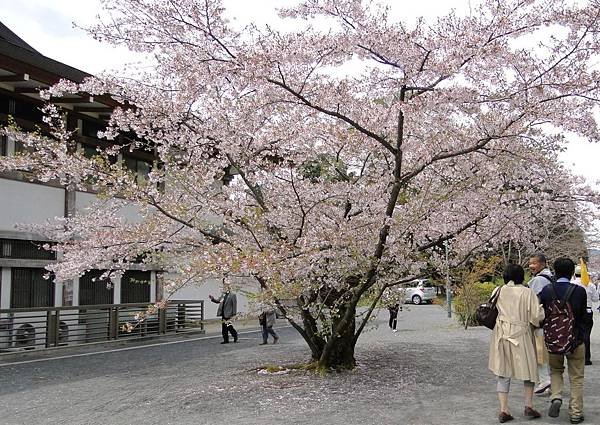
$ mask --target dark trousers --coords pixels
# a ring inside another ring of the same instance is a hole
[[[390,328],[395,330],[397,325],[397,312],[390,312],[389,325]]]
[[[238,334],[237,332],[233,326],[229,321],[228,319],[223,318],[222,321],[222,333],[223,339],[225,342],[229,342],[229,333],[231,333],[231,335],[234,339],[234,343],[238,338]]]
[[[262,333],[263,343],[267,343],[269,334],[272,335],[275,341],[278,339],[278,336],[274,330],[273,327],[267,327],[266,323],[261,325],[262,329]]]
[[[593,312],[586,312],[584,323],[584,333],[583,338],[585,346],[585,362],[591,362],[590,337],[593,325]]]

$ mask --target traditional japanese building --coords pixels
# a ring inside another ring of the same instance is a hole
[[[15,308],[156,301],[157,295],[156,271],[129,270],[111,287],[104,282],[92,280],[101,272],[91,272],[72,283],[54,283],[43,278],[45,265],[56,260],[54,252],[41,249],[43,237],[16,229],[16,224],[44,223],[48,219],[78,213],[95,199],[95,193],[72,191],[55,182],[44,183],[36,180],[25,171],[0,174],[0,265],[2,269],[0,289],[0,308]],[[0,22],[0,126],[12,122],[25,131],[49,131],[42,119],[40,91],[64,79],[79,82],[91,75],[42,55]],[[92,96],[82,93],[52,100],[64,113],[68,129],[74,132],[77,148],[90,155],[94,155],[97,146],[107,144],[97,138],[97,132],[105,127],[110,113],[117,103],[108,97]],[[153,157],[149,152],[135,151],[119,155],[118,160],[142,177],[148,173],[152,165]],[[11,155],[23,149],[18,142],[3,136],[0,142],[0,155]],[[123,212],[128,219],[136,220],[136,213],[134,208]]]
[[[55,218],[85,213],[85,209],[97,199],[93,190],[83,191],[71,190],[57,182],[41,182],[25,171],[0,173],[0,309],[6,313],[0,313],[0,350],[37,341],[40,335],[48,342],[48,326],[56,326],[54,341],[56,345],[69,328],[90,327],[80,313],[93,311],[85,306],[118,305],[129,303],[152,303],[162,298],[162,271],[154,269],[147,264],[133,264],[122,276],[109,282],[99,280],[102,270],[93,270],[69,282],[59,282],[43,277],[48,273],[44,267],[56,260],[56,253],[42,248],[43,244],[52,243],[39,234],[23,231],[19,224],[42,224]],[[79,83],[91,75],[47,57],[40,53],[0,22],[0,127],[13,123],[23,131],[48,132],[41,109],[45,102],[38,93],[63,79]],[[83,93],[49,100],[60,108],[68,128],[73,134],[79,150],[90,157],[97,154],[96,147],[107,147],[108,142],[97,137],[98,132],[104,129],[112,111],[119,104],[108,96],[93,96]],[[115,159],[140,178],[145,178],[153,167],[155,159],[152,152],[139,150],[130,152],[128,148],[122,150]],[[171,298],[178,300],[204,300],[220,291],[220,279],[207,279],[202,286],[193,286],[181,289]],[[19,142],[3,135],[0,139],[0,156],[12,155],[24,149]],[[41,313],[43,308],[55,308],[55,312],[44,312],[49,317],[55,314],[53,325],[47,320],[34,321],[36,315],[6,312],[10,309],[38,309]],[[121,210],[122,217],[133,223],[141,219],[136,206],[132,205]],[[120,323],[119,314],[112,319],[102,312],[99,326],[102,333],[106,333],[106,327]],[[216,305],[209,303],[202,310],[202,316],[215,317]],[[114,143],[128,145],[128,135],[123,134]],[[245,310],[246,300],[243,295],[239,299],[239,310]],[[108,331],[108,338],[116,337],[116,328]],[[89,333],[87,328],[78,334],[78,338]]]

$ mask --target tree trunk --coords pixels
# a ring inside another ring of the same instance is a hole
[[[308,344],[311,351],[312,362],[318,362],[319,359],[324,349],[326,342],[321,335],[319,335],[317,323],[313,316],[310,313],[308,309],[302,309],[301,314],[305,332],[304,335],[302,335]]]
[[[354,344],[355,320],[355,307],[351,301],[347,304],[342,304],[339,308],[339,314],[333,321],[331,328],[331,334],[318,361],[318,368],[322,371],[327,371],[333,369],[339,370],[346,369],[353,369],[356,365],[354,354],[355,342]]]

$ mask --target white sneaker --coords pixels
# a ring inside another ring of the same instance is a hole
[[[534,389],[534,393],[537,395],[544,395],[545,392],[550,389],[551,385],[550,382],[542,382],[539,384]]]
[[[397,329],[393,329],[392,332],[396,333],[397,331]]]

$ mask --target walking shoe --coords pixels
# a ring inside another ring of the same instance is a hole
[[[267,342],[265,341],[259,344],[260,345],[267,345]]]
[[[273,344],[277,344],[279,340],[279,337],[274,337],[274,339]]]
[[[513,416],[509,414],[501,411],[498,417],[500,423],[504,423],[513,420],[514,418]]]
[[[524,416],[528,418],[533,419],[540,418],[541,416],[541,414],[536,410],[531,407],[527,406],[525,406],[524,411]]]
[[[221,344],[227,344],[230,342],[228,341],[222,341]]]
[[[549,382],[542,382],[544,383],[540,383],[534,390],[534,393],[540,395],[544,393],[545,391],[551,387],[551,383]]]
[[[573,424],[578,424],[583,422],[584,420],[584,415],[577,417],[571,417],[570,419],[570,423]]]
[[[238,335],[234,336],[234,338],[233,342],[236,343],[238,342],[238,336],[236,336]]]
[[[392,333],[393,331],[395,333],[399,331],[397,329],[393,329]]]
[[[585,365],[588,366],[593,364],[591,360],[587,360],[589,361],[585,361]]]
[[[555,417],[554,418],[559,416],[560,409],[562,404],[562,400],[560,399],[556,399],[552,400],[551,405],[548,411],[548,416],[553,417]]]

